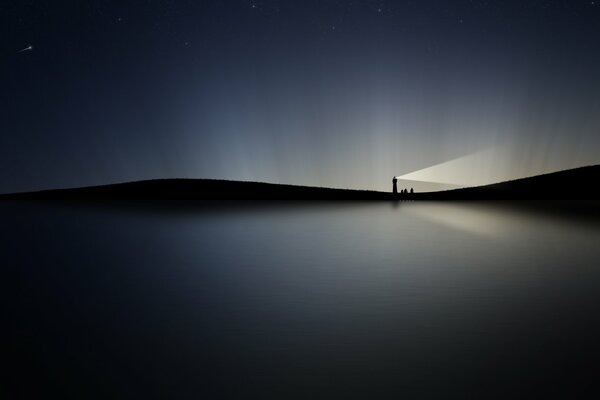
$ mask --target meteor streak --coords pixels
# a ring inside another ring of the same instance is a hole
[[[31,51],[33,50],[33,46],[31,45],[27,47],[18,51],[18,53],[24,52],[27,51]]]

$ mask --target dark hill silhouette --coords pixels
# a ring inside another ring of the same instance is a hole
[[[0,199],[46,199],[69,200],[393,200],[395,196],[391,193],[361,190],[351,190],[251,182],[202,179],[159,179],[107,185],[67,189],[50,190],[0,195]]]
[[[324,188],[251,182],[198,179],[172,179],[150,180],[99,186],[8,194],[0,195],[0,199],[20,199],[77,200],[379,200],[411,199],[416,200],[576,200],[600,200],[599,192],[596,187],[600,181],[600,165],[578,168],[500,183],[484,186],[443,191],[398,195],[385,192]]]

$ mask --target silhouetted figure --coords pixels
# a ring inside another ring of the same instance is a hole
[[[412,187],[410,190],[410,193],[411,195],[414,194],[414,191]]]
[[[397,186],[397,179],[394,175],[393,180],[393,193],[396,194],[398,193]]]

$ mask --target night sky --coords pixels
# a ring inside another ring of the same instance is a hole
[[[600,162],[600,1],[457,1],[313,0],[117,1],[1,0],[0,7],[0,192],[89,185],[155,178],[212,178],[384,190],[391,190],[391,178],[434,166],[419,177],[425,180],[461,184],[478,184]]]

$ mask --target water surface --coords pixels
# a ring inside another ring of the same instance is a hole
[[[0,263],[4,272],[2,288],[10,374],[2,378],[3,398],[20,398],[34,393],[63,398],[220,398],[300,399],[313,398],[412,398],[519,397],[527,393],[558,394],[568,398],[591,391],[598,372],[600,321],[600,226],[596,220],[552,211],[572,207],[548,205],[541,211],[535,204],[453,203],[329,203],[202,207],[73,204],[0,202]]]

